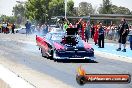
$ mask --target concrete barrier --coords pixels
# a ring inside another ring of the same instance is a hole
[[[20,77],[19,76],[8,69],[1,65],[0,66],[0,88],[35,88],[35,87]]]
[[[0,88],[12,88],[8,85],[10,84],[8,84],[2,80],[0,78]]]

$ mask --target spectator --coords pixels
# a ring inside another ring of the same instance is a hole
[[[98,43],[98,25],[94,26],[95,29],[94,38],[95,45],[99,44]]]
[[[81,18],[77,24],[78,34],[81,36],[82,27]]]
[[[15,24],[12,24],[12,33],[15,34],[14,30],[15,28]]]
[[[26,31],[26,35],[30,33],[31,24],[27,19],[26,25],[25,23]]]
[[[119,37],[119,31],[117,26],[115,26],[115,29],[114,40],[117,41]]]
[[[67,18],[65,18],[64,26],[64,30],[65,32],[68,27],[69,29],[69,22]]]
[[[73,26],[71,22],[69,25],[69,28],[73,28]]]
[[[132,27],[130,25],[130,31],[129,36],[130,46],[131,51],[132,49]]]
[[[40,36],[41,30],[41,25],[39,23],[36,28],[38,36],[39,34]]]
[[[7,35],[9,32],[9,23],[7,23],[6,32]]]
[[[34,33],[35,31],[35,25],[32,25],[31,28],[31,32]]]
[[[86,22],[84,20],[82,23],[82,28],[81,32],[82,30],[81,37],[82,35],[82,40],[85,40],[85,34],[84,36],[86,27]]]
[[[117,35],[117,26],[116,28],[115,24],[113,24],[113,32],[112,30],[113,34],[113,40],[116,41]]]
[[[100,23],[99,28],[99,35],[98,42],[99,48],[104,48],[104,28],[102,27],[102,23]]]
[[[4,34],[6,33],[7,23],[4,23],[3,21],[3,29],[2,27]]]
[[[112,25],[108,28],[110,28],[109,31],[108,36],[109,34],[109,40],[112,40],[113,38],[113,26]]]
[[[91,37],[93,40],[95,31],[94,23],[91,27]]]
[[[119,33],[120,37],[119,40],[119,49],[118,47],[117,51],[121,51],[121,46],[123,43],[124,50],[123,48],[122,52],[126,52],[126,42],[128,34],[129,28],[127,23],[125,19],[122,19],[121,23],[122,22],[121,30],[120,28]]]
[[[44,23],[41,27],[42,33],[45,34],[46,34],[46,25]]]
[[[108,35],[109,31],[108,27],[105,26],[104,30],[105,28],[105,37],[108,38]]]
[[[65,32],[68,27],[69,29],[69,26],[67,22],[65,22],[64,25],[64,30]]]
[[[114,40],[119,40],[119,31],[121,27],[121,24],[117,26],[116,25],[115,30],[116,34],[114,38],[116,39]]]
[[[86,42],[88,42],[90,34],[90,30],[91,26],[90,28],[90,22],[87,22],[87,26],[85,32],[85,38]]]
[[[46,22],[45,27],[46,33],[48,33],[48,28],[49,30],[48,24]]]

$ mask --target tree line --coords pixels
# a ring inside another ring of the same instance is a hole
[[[30,19],[32,21],[41,22],[39,23],[44,23],[48,21],[53,16],[64,16],[65,11],[64,4],[65,6],[64,1],[65,0],[29,0],[23,4],[20,3],[13,7],[13,9],[14,17],[10,17],[13,18],[8,20],[13,20],[14,18],[19,25],[26,17],[26,19]],[[115,5],[112,4],[111,0],[103,0],[103,1],[99,8],[94,8],[91,3],[85,2],[81,2],[78,7],[74,7],[74,2],[72,0],[68,0],[67,7],[67,16],[87,16],[91,14],[119,14],[132,15],[132,10],[131,12],[128,8],[124,7],[119,6],[121,7],[119,7]]]

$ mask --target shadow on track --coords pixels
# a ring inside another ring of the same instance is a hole
[[[63,63],[98,63],[98,62],[93,60],[87,59],[58,59],[53,61],[56,61],[54,62]]]

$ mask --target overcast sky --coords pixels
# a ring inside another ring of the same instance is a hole
[[[11,14],[12,16],[12,11],[14,5],[15,7],[16,1],[28,1],[26,0],[0,0],[0,16],[2,14],[10,16]],[[112,4],[119,6],[123,6],[129,8],[132,12],[132,0],[111,0],[112,2]],[[75,7],[77,7],[80,2],[87,2],[92,3],[93,7],[95,8],[99,7],[102,2],[102,0],[73,0],[75,4]]]

